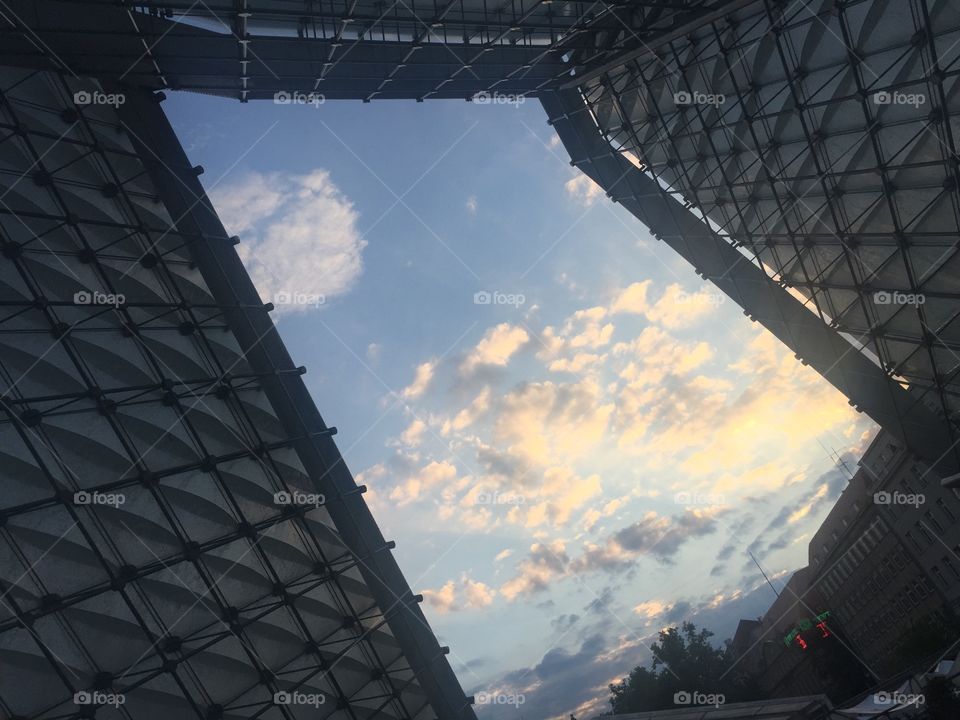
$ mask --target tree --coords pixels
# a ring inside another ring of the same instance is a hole
[[[755,699],[757,691],[751,685],[736,681],[727,672],[730,664],[725,651],[715,647],[708,641],[714,634],[705,629],[698,630],[694,624],[685,621],[680,628],[673,627],[660,631],[658,641],[651,646],[653,656],[650,669],[637,665],[622,682],[609,685],[611,694],[610,703],[615,714],[677,708],[673,697],[679,692],[722,693],[728,702]]]

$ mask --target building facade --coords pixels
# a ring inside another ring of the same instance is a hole
[[[473,711],[398,566],[332,439],[336,430],[322,420],[269,317],[272,307],[261,301],[154,96],[142,91],[112,89],[69,73],[0,67],[0,383],[3,387],[0,428],[0,714],[3,718],[130,717],[140,720],[247,718],[474,718]]]
[[[574,164],[722,291],[880,424],[948,479],[960,474],[955,378],[960,370],[957,236],[960,231],[960,168],[955,137],[960,14],[953,0],[746,0],[608,3],[527,1],[493,7],[478,0],[456,0],[424,7],[367,0],[318,6],[306,0],[181,3],[163,0],[124,7],[107,0],[12,0],[1,26],[0,64],[56,70],[152,90],[189,90],[249,101],[268,98],[395,99],[538,97]]]
[[[959,629],[955,620],[960,611],[960,534],[954,519],[960,515],[960,501],[955,490],[944,488],[926,466],[888,434],[881,432],[869,447],[838,500],[809,543],[809,565],[794,574],[759,623],[742,621],[732,647],[744,671],[759,676],[766,691],[780,697],[829,691],[825,684],[837,668],[847,668],[849,685],[872,685],[906,670],[924,654],[943,649],[958,638],[947,635],[947,628]],[[921,633],[920,650],[911,654],[917,633]],[[929,643],[929,633],[940,631],[939,642]]]
[[[943,479],[960,472],[957,426],[960,196],[957,133],[960,11],[953,0],[749,0],[609,3],[525,1],[498,5],[466,0],[430,4],[244,0],[123,4],[108,0],[11,0],[0,7],[0,261],[4,313],[0,326],[4,495],[0,508],[0,707],[9,717],[61,717],[85,699],[123,695],[131,717],[295,717],[304,709],[288,699],[305,697],[331,717],[470,718],[474,714],[366,505],[273,325],[153,94],[181,89],[249,100],[320,95],[329,100],[538,97],[575,165],[822,375]],[[924,507],[857,508],[811,552],[811,587],[832,586],[852,645],[886,656],[861,617],[883,624],[955,603],[955,505],[931,487]],[[894,581],[865,571],[874,558],[897,571],[895,599],[852,617],[860,586]],[[876,488],[924,489],[909,460]],[[870,542],[873,555],[853,566]]]

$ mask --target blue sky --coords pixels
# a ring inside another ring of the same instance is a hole
[[[778,578],[806,564],[807,542],[845,483],[829,452],[859,456],[875,428],[838,393],[754,323],[570,166],[538,103],[481,106],[464,102],[330,102],[317,106],[246,103],[174,93],[164,105],[222,218],[243,240],[238,248],[265,300],[276,302],[275,319],[296,363],[308,366],[306,382],[354,474],[369,487],[368,500],[414,590],[426,596],[424,608],[467,692],[523,696],[526,703],[478,705],[480,718],[590,716],[606,708],[606,685],[649,657],[648,646],[660,628],[687,618],[730,638],[739,618],[760,615],[773,597],[746,553],[752,549],[768,574]]]

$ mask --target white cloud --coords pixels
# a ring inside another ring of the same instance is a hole
[[[422,363],[416,368],[415,375],[413,382],[401,391],[401,397],[408,400],[416,399],[423,395],[432,380],[436,365],[436,361],[427,361]]]
[[[476,196],[471,195],[466,202],[466,208],[470,215],[476,215],[478,207],[478,202]]]
[[[461,373],[467,375],[484,365],[504,367],[515,353],[529,341],[529,334],[523,329],[504,322],[487,331],[481,340],[465,359],[460,367]]]
[[[648,297],[652,282],[648,280],[634,283],[620,291],[611,303],[610,313],[626,313],[643,315],[650,321],[669,329],[678,329],[688,327],[715,311],[717,307],[725,301],[726,296],[714,287],[706,285],[695,292],[686,292],[680,284],[671,283],[654,303]]]
[[[380,357],[382,350],[382,346],[377,343],[370,343],[367,348],[366,352],[366,356],[369,361],[374,363],[378,361]]]
[[[585,206],[589,206],[593,204],[597,198],[603,196],[604,192],[602,188],[586,175],[580,172],[579,174],[567,181],[564,186],[568,196]]]
[[[431,461],[428,465],[414,472],[398,484],[393,487],[389,494],[389,499],[400,505],[405,505],[418,499],[421,494],[439,487],[455,483],[457,476],[457,468],[452,464],[446,461]]]
[[[453,419],[444,423],[442,430],[442,434],[447,435],[452,431],[462,431],[474,423],[484,413],[489,409],[490,405],[491,392],[490,387],[485,387],[474,399],[469,406],[460,410]]]
[[[497,590],[482,582],[473,580],[467,573],[463,573],[459,581],[450,580],[437,590],[425,589],[421,593],[427,603],[441,613],[480,609],[487,607],[493,603]]]
[[[363,271],[362,253],[366,244],[356,227],[358,215],[352,203],[337,187],[326,170],[318,169],[304,175],[250,173],[231,185],[215,188],[211,193],[212,201],[231,232],[244,234],[244,241],[237,250],[264,302],[274,301],[278,293],[288,293],[295,298],[292,302],[276,301],[277,312],[303,311],[316,307],[318,298],[329,298],[349,292]],[[305,301],[296,301],[297,295]]]
[[[652,282],[649,279],[641,282],[636,282],[623,289],[614,300],[611,306],[611,312],[618,313],[646,314],[650,308],[650,304],[647,297]]]
[[[423,435],[427,427],[425,422],[418,418],[413,420],[400,436],[401,441],[407,445],[412,446],[416,446],[420,444]]]

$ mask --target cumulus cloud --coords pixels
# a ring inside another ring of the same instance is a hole
[[[416,417],[399,437],[403,443],[410,446],[415,446],[420,444],[423,435],[427,428],[426,422]]]
[[[624,313],[641,315],[650,321],[668,329],[679,329],[691,326],[712,313],[726,300],[726,296],[713,286],[705,286],[694,292],[688,292],[680,284],[674,283],[668,285],[656,301],[651,301],[649,295],[653,284],[650,280],[634,283],[621,290],[610,304],[610,312],[614,314]]]
[[[612,533],[601,543],[584,542],[582,553],[572,556],[563,541],[534,544],[525,558],[517,565],[515,575],[501,587],[501,593],[509,600],[542,592],[548,589],[552,583],[569,576],[602,571],[609,572],[620,572],[634,567],[641,556],[650,556],[662,563],[670,563],[686,542],[714,533],[717,528],[717,517],[727,511],[720,508],[687,510],[679,515],[666,516],[650,511],[639,520]]]
[[[491,396],[491,391],[490,387],[485,387],[474,399],[470,405],[460,410],[452,419],[445,422],[442,429],[442,434],[447,435],[451,432],[464,430],[470,426],[490,408]]]
[[[521,595],[531,595],[547,590],[552,580],[562,575],[570,562],[563,541],[557,540],[551,543],[536,543],[531,546],[528,554],[518,566],[516,575],[503,584],[500,589],[501,594],[510,601]]]
[[[669,609],[670,604],[661,601],[654,600],[643,602],[633,607],[633,611],[639,615],[647,619],[651,619],[659,616]]]
[[[522,328],[514,326],[509,323],[502,323],[487,331],[482,339],[463,361],[460,369],[462,374],[469,375],[482,366],[493,366],[504,367],[515,353],[529,341],[529,334]]]
[[[389,498],[400,506],[405,505],[418,499],[422,493],[447,485],[453,484],[457,477],[457,467],[448,461],[431,461],[429,464],[411,474],[393,487],[390,492]]]
[[[450,580],[438,589],[426,589],[422,591],[425,602],[439,612],[444,613],[481,609],[490,606],[494,601],[497,591],[486,584],[472,579],[467,573],[463,573],[459,581]]]
[[[278,312],[306,311],[325,299],[349,292],[363,271],[362,253],[366,243],[357,229],[358,214],[350,200],[340,191],[326,170],[317,169],[304,175],[249,173],[232,183],[220,186],[211,191],[212,201],[231,232],[245,235],[238,251],[264,302],[275,301]]]
[[[544,473],[543,482],[538,490],[537,501],[527,507],[525,515],[525,525],[529,528],[535,528],[546,523],[554,527],[566,525],[573,513],[590,499],[599,495],[601,491],[601,483],[598,474],[593,474],[584,478],[577,475],[571,468],[563,467],[550,468]]]
[[[603,391],[595,382],[585,380],[575,383],[538,382],[522,384],[510,391],[501,401],[494,427],[494,437],[501,447],[507,447],[511,453],[537,465],[550,466],[560,463],[567,464],[582,457],[602,440],[614,407],[612,403],[603,401]]]
[[[412,383],[401,391],[401,398],[408,400],[413,400],[422,396],[426,391],[433,377],[436,366],[436,362],[431,360],[422,363],[417,366],[414,379]]]
[[[585,174],[580,173],[566,182],[564,186],[568,196],[583,206],[591,206],[598,198],[602,197],[604,193],[603,189]]]

